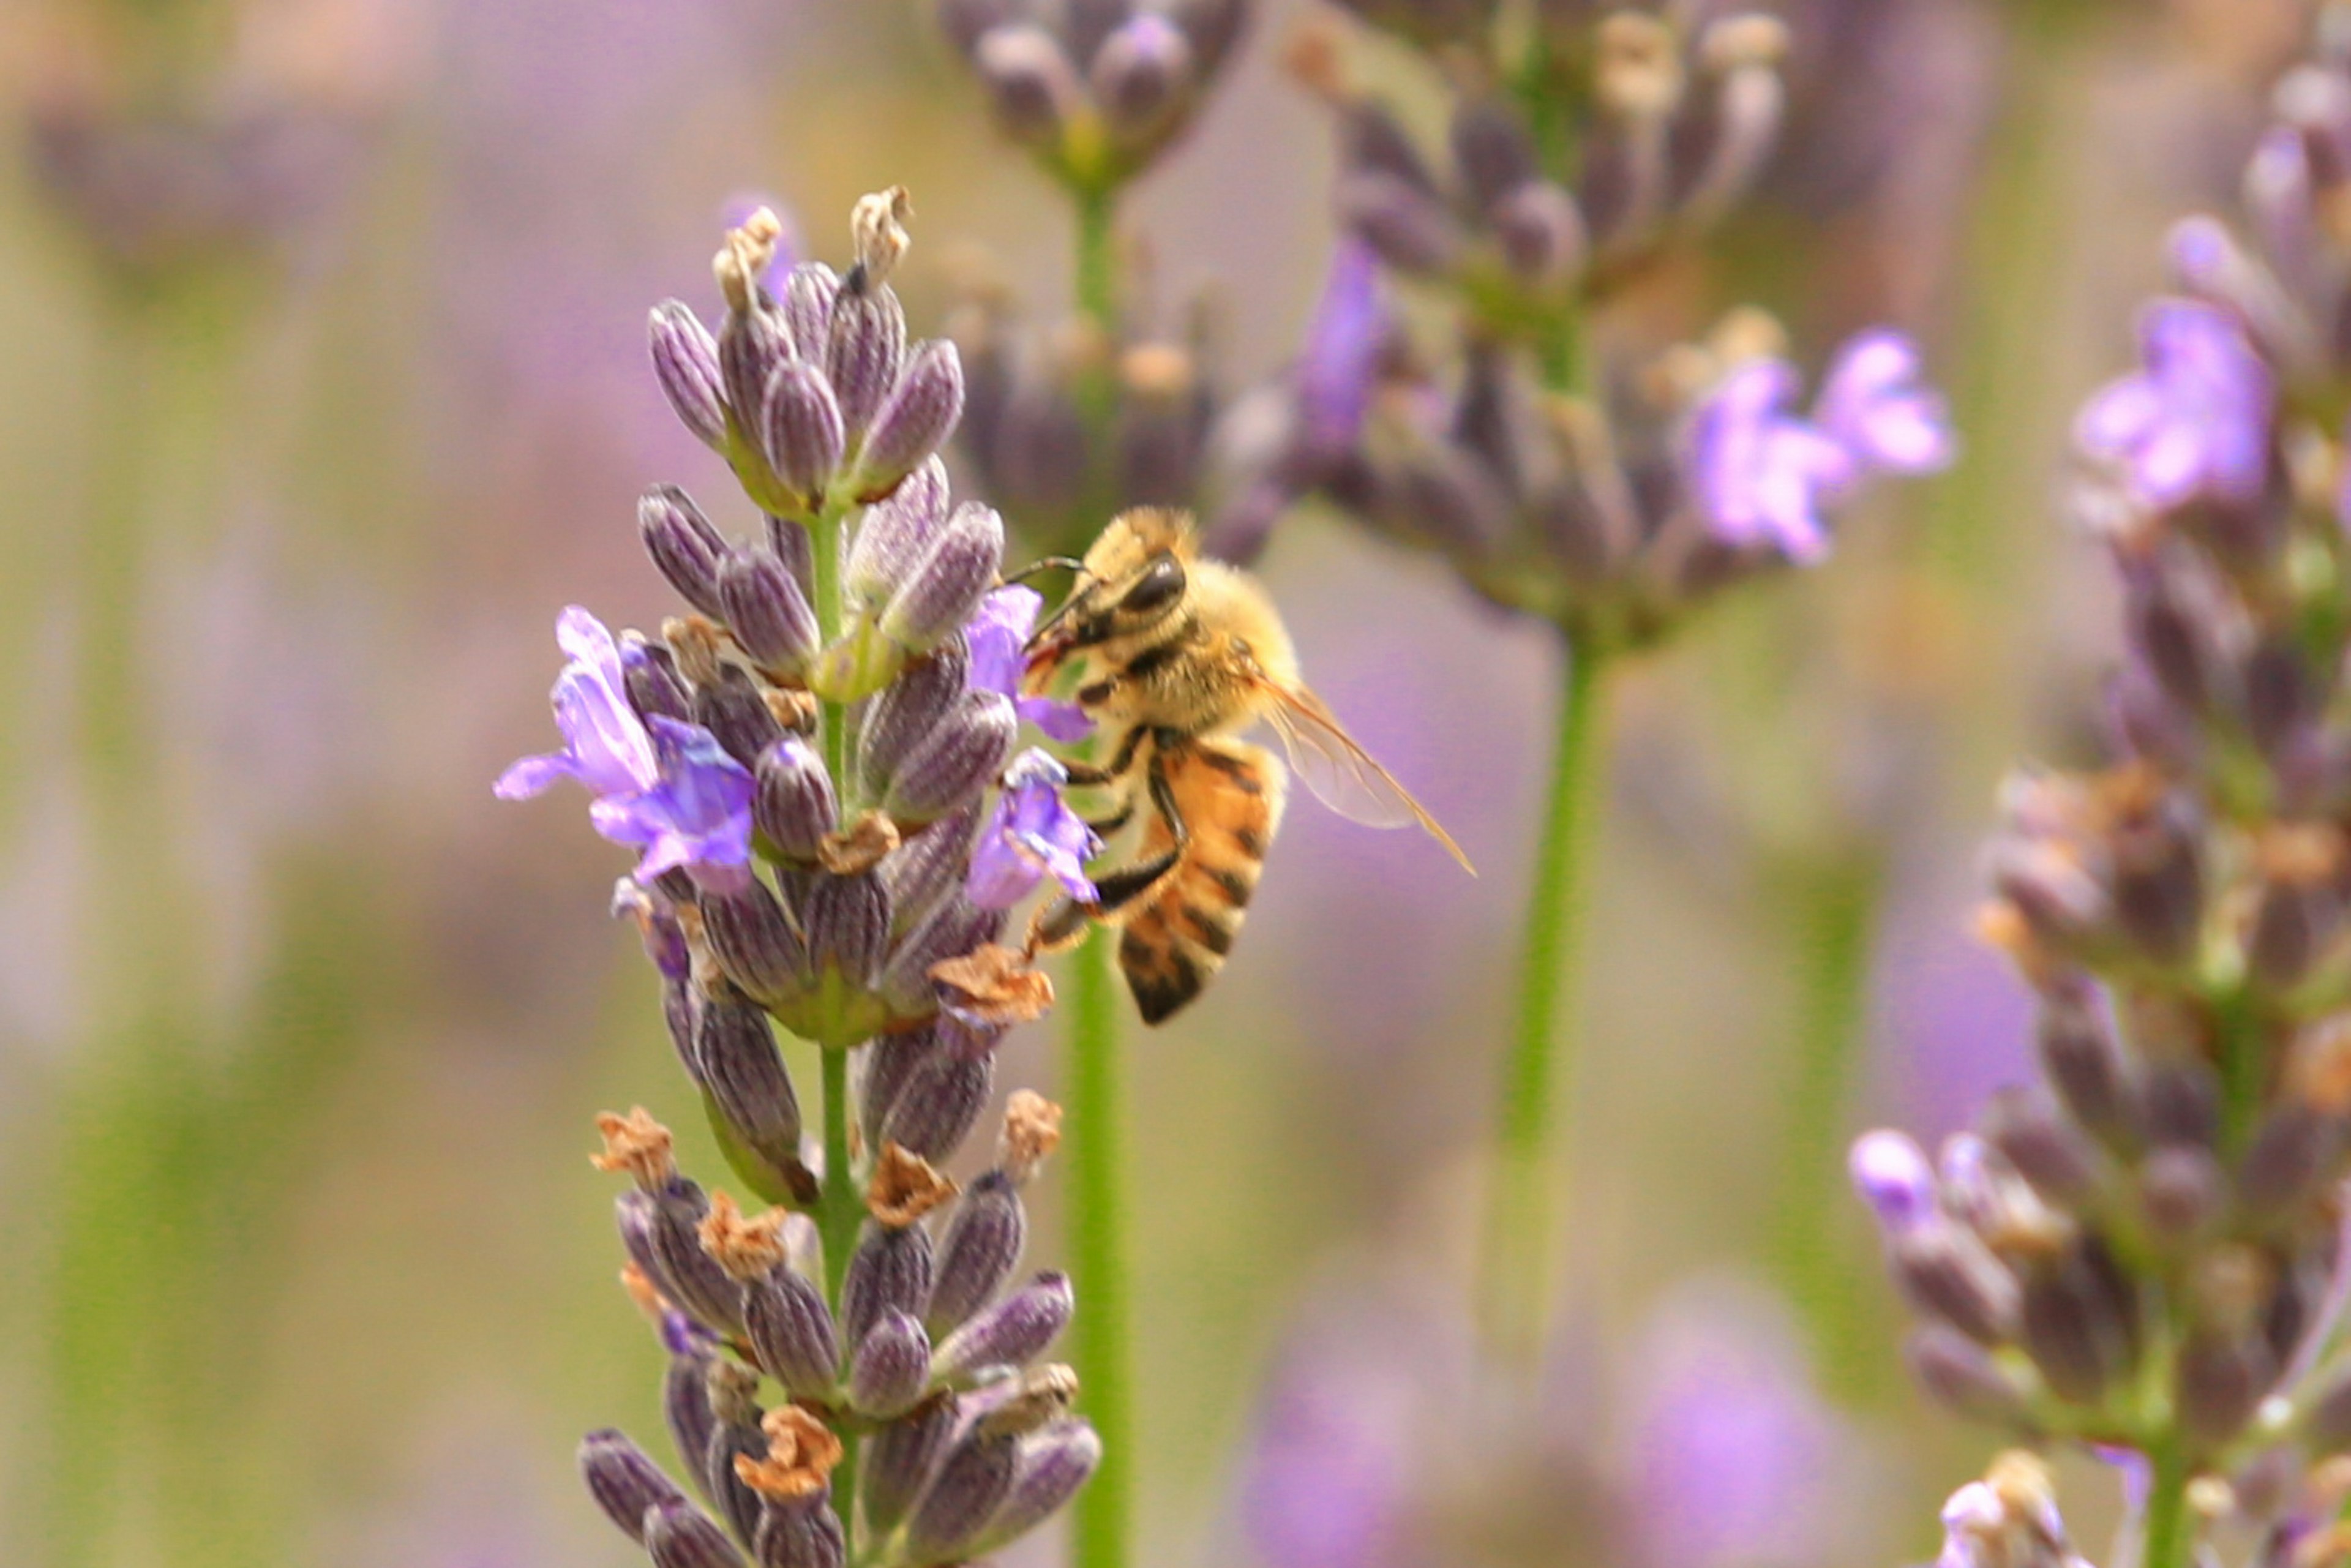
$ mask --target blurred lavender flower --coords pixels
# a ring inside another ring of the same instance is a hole
[[[1062,800],[1061,791],[1069,778],[1067,768],[1045,752],[1031,747],[1013,763],[973,852],[966,895],[982,908],[1005,909],[1020,901],[1050,876],[1079,902],[1092,903],[1096,891],[1085,873],[1085,863],[1102,852],[1101,839]]]
[[[2147,308],[2141,328],[2145,368],[2105,387],[2082,412],[2076,437],[2086,455],[2121,468],[2138,504],[2158,508],[2176,507],[2200,496],[2231,505],[2257,502],[2269,479],[2270,424],[2275,403],[2274,380],[2235,319],[2216,308],[2192,301],[2163,299]]]

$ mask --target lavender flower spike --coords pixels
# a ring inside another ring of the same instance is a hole
[[[619,648],[609,631],[585,609],[568,607],[558,622],[558,643],[571,657],[552,691],[557,721],[567,741],[563,751],[522,759],[507,768],[493,788],[501,800],[536,797],[562,777],[577,778],[598,796],[590,808],[590,822],[603,837],[643,851],[634,875],[648,883],[666,871],[683,868],[698,883],[720,891],[739,887],[748,874],[753,776],[723,750],[708,730],[661,714],[643,721],[628,700]]]
[[[972,903],[984,908],[1006,908],[1019,902],[1050,874],[1074,899],[1091,904],[1097,894],[1084,873],[1085,862],[1102,851],[1100,839],[1062,800],[1060,791],[1068,778],[1066,768],[1047,754],[1032,747],[1017,758],[1005,775],[1002,789],[972,853],[967,893]]]
[[[967,683],[971,690],[994,692],[1013,700],[1019,716],[1055,741],[1070,745],[1092,733],[1092,723],[1075,705],[1047,697],[1025,695],[1019,690],[1025,666],[1025,649],[1042,607],[1042,595],[1023,585],[1012,585],[994,590],[983,599],[974,618],[964,628],[968,654]]]
[[[2208,304],[2167,298],[2150,305],[2140,323],[2144,368],[2105,387],[2082,411],[2074,435],[2087,455],[2119,468],[2134,498],[2147,507],[2164,510],[2199,497],[2241,505],[2259,500],[2266,483],[2270,429],[2276,399],[2275,380],[2232,317]]]

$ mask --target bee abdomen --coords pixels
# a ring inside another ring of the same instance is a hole
[[[1279,760],[1259,747],[1234,739],[1198,740],[1166,760],[1170,786],[1190,834],[1182,858],[1154,892],[1148,903],[1125,919],[1118,956],[1144,1021],[1158,1024],[1190,1002],[1206,988],[1233,947],[1281,814],[1286,775]],[[1144,854],[1164,849],[1173,841],[1164,823],[1154,819],[1145,836]]]

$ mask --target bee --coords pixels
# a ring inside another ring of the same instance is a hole
[[[1076,703],[1095,722],[1107,760],[1070,766],[1071,784],[1101,791],[1113,809],[1088,824],[1107,840],[1147,805],[1137,861],[1099,876],[1092,904],[1061,898],[1039,910],[1028,936],[1031,952],[1069,946],[1095,920],[1120,927],[1119,964],[1145,1022],[1159,1024],[1198,996],[1229,954],[1282,817],[1290,769],[1328,806],[1355,822],[1385,828],[1418,823],[1474,875],[1469,861],[1442,826],[1349,735],[1322,700],[1302,684],[1290,636],[1264,589],[1242,570],[1199,556],[1188,515],[1143,507],[1115,517],[1080,563],[1071,593],[1028,642],[1024,687],[1034,695],[1057,688],[1077,662]],[[1283,742],[1290,766],[1239,734],[1262,719]]]

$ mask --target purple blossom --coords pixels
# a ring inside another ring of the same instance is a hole
[[[1065,767],[1047,754],[1032,747],[1014,760],[972,853],[966,893],[973,904],[985,908],[1007,908],[1019,902],[1050,875],[1079,902],[1092,903],[1097,892],[1085,874],[1085,862],[1102,851],[1101,841],[1064,802],[1060,792],[1069,777]]]
[[[558,644],[571,656],[552,690],[555,717],[567,743],[560,752],[523,758],[507,769],[493,788],[499,799],[536,797],[562,777],[577,778],[597,797],[590,806],[590,821],[601,836],[644,852],[633,874],[643,883],[679,867],[710,886],[737,886],[748,872],[754,780],[748,771],[724,752],[707,730],[659,714],[644,722],[631,706],[624,689],[620,650],[609,631],[587,611],[569,606],[558,620]]]
[[[1388,325],[1375,252],[1361,240],[1347,235],[1339,241],[1295,371],[1300,444],[1308,454],[1326,459],[1344,453],[1353,444],[1365,414]]]
[[[1917,1143],[1903,1133],[1881,1129],[1865,1134],[1854,1145],[1848,1165],[1855,1186],[1875,1212],[1883,1229],[1896,1237],[1916,1228],[1932,1216],[1937,1207],[1935,1176]]]
[[[2210,305],[2169,298],[2150,306],[2141,321],[2143,370],[2110,383],[2092,397],[2076,420],[2076,441],[2088,456],[2120,468],[2133,499],[2149,507],[2168,508],[2200,497],[2235,505],[2258,500],[2268,480],[2271,429],[2276,393],[2274,380],[2233,317]]]
[[[1023,695],[1020,690],[1026,662],[1026,646],[1041,612],[1042,597],[1033,590],[1015,584],[988,592],[965,630],[968,656],[968,685],[972,690],[995,692],[1013,701],[1020,716],[1055,741],[1069,745],[1092,733],[1092,723],[1075,704],[1042,696]]]
[[[1714,536],[1735,547],[1772,546],[1798,563],[1814,562],[1826,555],[1830,542],[1824,515],[1874,473],[1927,473],[1948,464],[1954,447],[1942,399],[1918,383],[1918,353],[1907,338],[1876,329],[1855,339],[1839,351],[1810,420],[1789,411],[1802,385],[1796,368],[1781,359],[1758,359],[1737,366],[1707,393],[1690,417],[1687,464],[1701,513]]]

